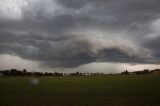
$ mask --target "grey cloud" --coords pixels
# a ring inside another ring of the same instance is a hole
[[[144,45],[147,49],[148,48],[152,50],[152,55],[156,58],[158,58],[156,59],[160,58],[160,45],[159,40],[160,42],[160,36],[157,37],[152,39],[146,40],[148,41],[144,43]]]
[[[55,2],[59,3],[59,4],[69,8],[78,9],[82,8],[87,2],[87,0],[70,0],[66,1],[64,0],[58,0]]]
[[[31,0],[25,0],[30,4],[21,8],[22,13],[22,18],[17,20],[6,18],[0,18],[0,54],[8,54],[12,53],[17,55],[25,59],[37,60],[51,67],[75,67],[84,64],[97,61],[116,62],[127,62],[134,63],[132,62],[147,63],[159,63],[158,58],[156,61],[155,57],[157,57],[160,52],[159,50],[158,38],[150,40],[144,40],[146,35],[150,33],[150,23],[158,18],[159,18],[159,12],[160,8],[159,6],[160,0],[145,1],[147,0],[123,0],[119,1],[115,0],[51,0],[42,0],[34,2]],[[149,54],[148,50],[154,53]],[[126,32],[122,35],[121,32]]]

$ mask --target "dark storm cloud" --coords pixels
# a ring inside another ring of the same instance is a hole
[[[73,67],[92,62],[96,61],[119,62],[127,62],[134,63],[132,62],[147,63],[159,63],[158,59],[154,58],[159,58],[158,54],[160,53],[160,47],[158,43],[159,36],[156,38],[151,39],[146,37],[155,33],[160,33],[152,29],[152,23],[160,18],[160,13],[159,0],[145,1],[147,0],[121,0],[119,1],[115,0],[25,0],[26,5],[19,5],[20,13],[12,10],[1,9],[0,22],[0,54],[15,54],[25,59],[37,60],[51,67]],[[4,3],[3,2],[0,4],[5,5],[5,1]],[[8,14],[5,14],[7,10]],[[9,15],[9,13],[13,13]]]
[[[145,47],[147,47],[153,51],[152,54],[154,57],[158,59],[159,57],[160,59],[160,45],[159,40],[160,42],[160,36],[157,37],[152,39],[149,39],[146,43],[145,41],[145,45],[144,43]]]

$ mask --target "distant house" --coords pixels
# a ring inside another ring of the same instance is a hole
[[[156,70],[151,70],[151,73],[154,74],[160,74],[160,69],[154,69]]]
[[[91,73],[86,73],[83,75],[87,76],[91,75]]]

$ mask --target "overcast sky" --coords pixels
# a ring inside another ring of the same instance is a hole
[[[30,70],[50,70],[65,70],[69,71],[78,70],[84,70],[92,72],[91,70],[95,71],[104,72],[107,70],[114,70],[114,63],[120,64],[119,67],[123,64],[123,70],[128,69],[129,66],[132,66],[133,70],[137,70],[137,67],[141,67],[147,64],[148,68],[151,67],[158,68],[160,63],[160,5],[160,0],[0,0],[0,66],[2,69],[15,67],[22,68],[27,68]]]

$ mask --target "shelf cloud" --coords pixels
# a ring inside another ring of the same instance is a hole
[[[58,67],[71,68],[90,63],[95,62],[114,62],[131,63],[156,64],[160,64],[160,42],[159,44],[160,36],[160,11],[159,0],[153,0],[149,1],[143,0],[119,0],[121,1],[113,0],[0,0],[0,54],[3,55],[15,55],[21,58],[28,60],[38,61],[44,65],[53,68]]]

